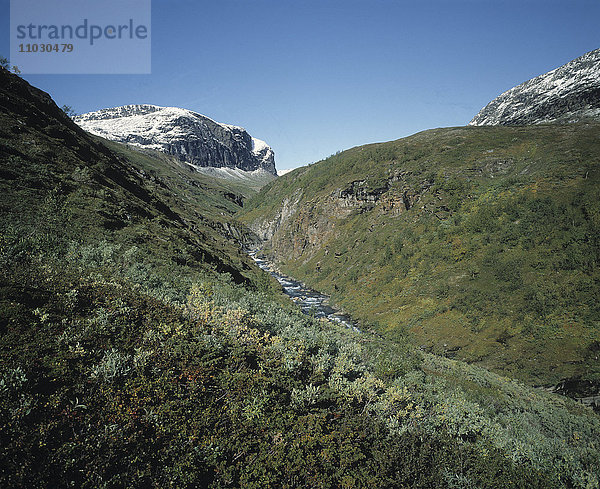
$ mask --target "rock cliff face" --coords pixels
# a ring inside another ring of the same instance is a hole
[[[415,182],[412,173],[399,171],[391,173],[387,178],[375,185],[367,180],[355,180],[337,188],[329,194],[317,199],[306,199],[301,187],[282,200],[280,207],[272,214],[247,222],[252,231],[265,242],[269,243],[270,254],[277,260],[298,259],[305,261],[313,258],[329,241],[338,238],[340,225],[353,216],[365,215],[365,219],[385,216],[391,218],[399,216],[421,202],[422,197],[429,192],[432,183],[425,179]],[[449,210],[435,200],[422,204],[419,208],[422,213],[437,214]]]
[[[546,123],[568,123],[589,120],[600,120],[600,48],[586,54],[554,70],[525,82],[505,92],[492,101],[473,118],[469,125],[522,125]]]
[[[216,167],[235,168],[247,171],[263,170],[276,176],[273,150],[264,142],[252,137],[241,127],[219,123],[205,116],[185,109],[150,105],[129,105],[120,107],[105,109],[77,116],[73,119],[80,127],[93,134],[112,140],[137,146],[161,151],[173,155],[195,167]]]

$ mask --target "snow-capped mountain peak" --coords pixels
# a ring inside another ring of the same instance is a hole
[[[161,151],[173,155],[195,167],[217,167],[236,168],[247,171],[262,169],[275,175],[274,152],[265,142],[252,137],[241,127],[217,122],[201,114],[186,109],[175,107],[164,107],[147,104],[109,108],[76,116],[73,120],[88,132],[112,140],[137,146]]]
[[[503,93],[481,110],[468,125],[519,125],[549,123],[568,123],[591,119],[600,120],[600,48],[583,55],[556,69],[527,81]]]

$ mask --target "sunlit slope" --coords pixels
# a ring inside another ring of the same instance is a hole
[[[241,218],[266,240],[265,247],[286,272],[331,295],[335,301],[358,318],[378,323],[379,330],[393,337],[409,331],[416,345],[440,354],[479,363],[531,382],[547,384],[577,376],[596,381],[600,372],[600,272],[600,127],[597,123],[527,127],[467,127],[430,130],[396,141],[357,147],[281,177],[263,189],[241,212]]]

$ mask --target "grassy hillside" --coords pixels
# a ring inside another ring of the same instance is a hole
[[[172,199],[174,204],[179,204],[182,200],[189,206],[193,206],[197,212],[218,220],[222,215],[230,216],[240,210],[243,199],[247,196],[239,192],[236,185],[228,185],[228,182],[209,177],[198,172],[172,156],[156,151],[145,149],[144,150],[98,137],[93,135],[92,138],[99,141],[118,155],[125,158],[137,167],[144,169],[147,184],[158,183],[153,189],[160,192],[162,190],[165,196]],[[253,194],[253,189],[249,189],[248,194]]]
[[[250,264],[229,237],[236,223],[225,219],[232,207],[218,185],[191,177],[179,181],[180,171],[89,137],[70,122],[46,95],[0,69],[0,486],[15,488],[281,487],[550,488],[557,487],[598,488],[600,419],[592,411],[565,398],[532,389],[479,368],[416,351],[409,346],[305,316],[275,291],[268,277]]]
[[[579,377],[596,382],[600,379],[599,347],[600,343],[600,126],[596,123],[562,126],[454,128],[427,131],[393,142],[357,147],[286,175],[264,188],[243,210],[240,217],[268,240],[266,247],[284,271],[325,292],[355,317],[378,324],[378,329],[393,338],[409,332],[415,343],[427,350],[491,367],[495,370],[537,384],[551,384],[565,378]],[[592,395],[584,390],[579,395]]]

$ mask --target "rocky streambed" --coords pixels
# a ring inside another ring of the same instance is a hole
[[[341,324],[356,331],[360,331],[357,327],[356,323],[351,317],[332,307],[329,303],[329,297],[314,290],[308,287],[303,283],[281,273],[257,250],[251,250],[247,253],[256,263],[260,268],[266,271],[276,279],[281,285],[284,291],[292,300],[299,305],[304,313],[308,315],[313,315],[317,318],[326,318],[330,320]]]

